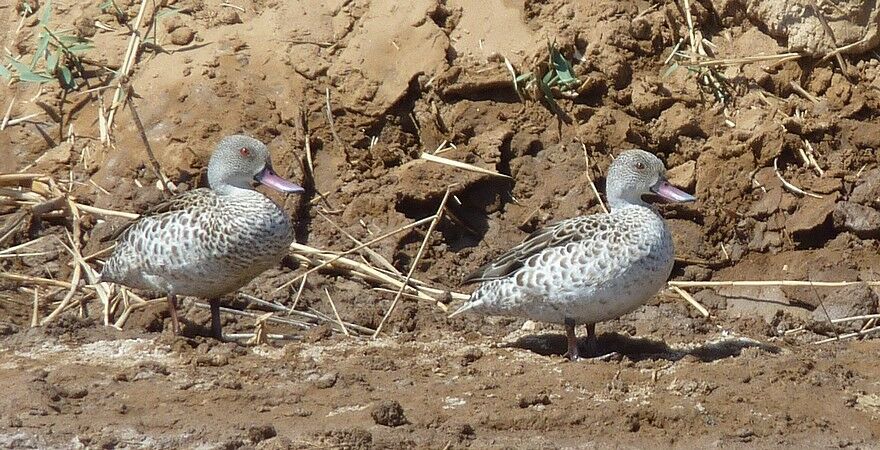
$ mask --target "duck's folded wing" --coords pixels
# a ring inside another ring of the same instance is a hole
[[[535,231],[521,243],[490,262],[482,266],[465,278],[462,284],[466,284],[489,281],[507,277],[522,267],[528,258],[549,248],[565,245],[576,240],[583,239],[586,234],[593,233],[599,226],[603,215],[591,215],[564,220]]]
[[[187,191],[165,200],[153,206],[143,213],[139,218],[130,220],[115,230],[109,235],[101,239],[102,242],[113,241],[117,240],[130,230],[132,225],[142,218],[155,216],[164,213],[192,208],[198,208],[203,205],[212,204],[216,201],[216,196],[213,191],[207,188],[200,188]]]

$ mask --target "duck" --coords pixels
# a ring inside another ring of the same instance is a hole
[[[564,356],[570,360],[581,359],[575,327],[584,323],[587,333],[587,357],[600,356],[595,331],[597,323],[621,317],[644,304],[665,286],[674,264],[674,249],[672,235],[663,218],[655,208],[642,198],[646,195],[654,195],[673,202],[693,202],[695,197],[670,184],[667,179],[665,164],[656,156],[639,148],[621,152],[612,162],[607,172],[606,193],[609,212],[566,219],[538,229],[522,242],[467,276],[463,284],[479,283],[469,298],[450,317],[467,312],[485,315],[514,317],[564,325],[567,339],[567,351]]]
[[[239,134],[224,137],[219,141],[210,158],[207,171],[208,187],[183,192],[157,205],[115,233],[116,246],[104,264],[98,280],[166,295],[174,334],[179,334],[180,326],[177,310],[177,299],[180,295],[208,299],[211,313],[211,332],[214,338],[223,339],[220,317],[220,301],[223,296],[239,289],[266,270],[279,264],[288,253],[289,245],[294,241],[295,229],[290,216],[272,200],[254,188],[259,183],[282,193],[295,194],[304,192],[303,187],[279,176],[273,168],[268,148],[264,143],[252,137]]]

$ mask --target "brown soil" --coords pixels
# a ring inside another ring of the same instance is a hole
[[[238,1],[235,9],[216,0],[168,0],[179,12],[161,17],[152,49],[141,53],[130,78],[138,111],[163,172],[181,191],[198,185],[213,144],[223,135],[244,131],[269,143],[278,172],[302,180],[305,138],[314,154],[314,189],[327,199],[276,197],[301,223],[299,241],[320,249],[343,250],[355,245],[322,215],[362,242],[435,212],[450,183],[455,195],[414,272],[416,278],[438,288],[457,290],[465,275],[545,223],[600,210],[585,176],[584,144],[598,187],[612,155],[624,148],[643,147],[663,157],[675,180],[700,197],[696,204],[663,208],[677,239],[675,280],[880,280],[879,63],[874,53],[844,56],[843,72],[834,57],[721,68],[731,86],[726,110],[684,67],[663,79],[665,57],[688,30],[676,2],[618,2],[426,0]],[[207,311],[184,303],[185,336],[173,337],[162,303],[135,312],[121,330],[103,326],[101,301],[76,294],[84,304],[44,327],[30,328],[34,283],[0,280],[0,448],[418,448],[747,447],[875,447],[880,431],[880,341],[870,339],[815,345],[821,339],[861,328],[865,320],[831,326],[827,319],[877,313],[878,288],[730,287],[690,290],[711,312],[709,319],[669,292],[623,318],[599,325],[601,347],[622,355],[605,361],[563,362],[564,337],[558,327],[502,318],[457,317],[451,320],[432,302],[403,299],[378,340],[335,333],[329,323],[303,330],[270,323],[269,331],[299,338],[256,346],[204,339]],[[81,203],[137,213],[163,197],[128,108],[119,109],[109,147],[98,140],[98,93],[63,95],[47,83],[38,98],[36,86],[20,82],[0,90],[3,111],[12,102],[11,118],[51,111],[0,132],[0,171],[50,174]],[[73,224],[66,214],[35,218],[28,208],[0,197],[0,237],[13,230],[0,249],[48,236],[25,250],[33,255],[0,259],[1,272],[68,280],[72,270],[70,255],[59,243]],[[754,2],[692,1],[696,25],[722,58],[781,53],[788,49],[780,30],[758,22]],[[323,291],[327,288],[344,320],[375,329],[394,297],[343,273],[311,274],[297,309],[333,313]],[[571,122],[565,123],[540,102],[516,98],[503,56],[521,72],[545,65],[548,37],[570,58],[583,54],[574,71],[585,83],[578,98],[558,100]],[[96,45],[88,60],[117,68],[128,41],[124,25],[91,2],[55,1],[52,27],[90,35]],[[33,54],[39,13],[25,18],[19,32],[16,9],[0,5],[0,39],[15,54]],[[427,230],[425,226],[371,246],[405,274]],[[290,307],[297,289],[273,290],[304,269],[278,268],[256,279],[242,291]],[[82,221],[83,254],[94,253],[121,219],[85,215]],[[456,146],[442,156],[511,175],[512,181],[419,160],[445,140]],[[39,284],[39,317],[48,315],[68,290]],[[253,332],[253,318],[224,315],[226,332]],[[774,174],[774,159],[786,180],[822,198],[796,196]],[[804,165],[799,153],[808,141],[824,175]],[[238,297],[225,305],[260,313],[263,308]],[[115,3],[132,20],[141,2],[122,0]],[[329,91],[336,137],[324,111]],[[817,102],[796,92],[801,85]]]

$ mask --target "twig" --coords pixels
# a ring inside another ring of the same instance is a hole
[[[307,319],[321,322],[336,323],[336,321],[319,315],[297,310],[289,311],[287,307],[276,303],[267,301],[246,293],[239,293],[240,296],[250,301],[275,311],[282,312],[303,317]],[[347,328],[362,334],[371,334],[375,331],[370,328],[344,321]],[[290,320],[303,329],[311,328],[312,324]]]
[[[441,201],[436,214],[434,215],[434,219],[431,223],[426,233],[422,243],[414,259],[403,283],[400,287],[388,310],[380,322],[375,332],[372,337],[377,338],[384,324],[395,308],[404,290],[409,284],[411,278],[426,247],[432,233],[442,217],[445,206],[450,194],[452,186],[447,186],[445,194]]]
[[[306,114],[304,110],[300,110],[300,117],[301,127],[303,131],[304,139],[304,146],[306,157],[306,159],[311,179],[314,179],[314,168],[310,143],[310,139],[307,119]]]
[[[226,2],[224,2],[220,4],[220,6],[225,7],[227,7],[239,10],[239,11],[243,12],[247,11],[242,7]]]
[[[127,88],[126,96],[130,98],[127,103],[133,119],[140,136],[155,175],[160,181],[162,186],[162,190],[166,197],[173,193],[170,182],[165,176],[162,171],[159,163],[155,156],[143,125],[132,99],[131,99],[133,91],[130,85]]]
[[[774,172],[785,188],[794,193],[800,195],[808,196],[819,199],[822,199],[823,197],[817,194],[805,191],[784,179],[778,169],[777,163],[778,157],[773,160]]]
[[[26,214],[23,213],[19,213],[11,219],[4,233],[0,238],[0,246],[3,246],[7,240],[11,238],[16,232],[18,232],[21,224],[25,222]],[[8,249],[0,251],[0,255],[11,250]],[[38,241],[43,238],[38,238],[30,242]]]
[[[706,60],[693,63],[697,67],[708,67],[731,66],[752,63],[770,61],[774,61],[778,64],[798,59],[802,57],[802,54],[792,52],[791,53],[787,53],[772,55],[760,55],[737,58],[730,58]]]
[[[76,203],[68,198],[68,208],[70,212],[74,217],[73,226],[74,238],[70,240],[74,244],[70,250],[75,263],[81,267],[89,284],[93,285],[95,292],[101,300],[104,307],[104,326],[113,326],[110,321],[111,314],[116,308],[118,301],[114,302],[115,297],[110,298],[110,292],[105,283],[98,283],[99,275],[82,257],[79,246],[80,222],[80,212]]]
[[[271,340],[294,340],[292,341],[302,340],[302,336],[283,334],[278,334],[268,333],[264,335],[266,339]],[[252,339],[257,335],[254,333],[224,333],[224,339]]]
[[[73,234],[68,233],[67,236],[71,246],[67,247],[62,241],[62,246],[68,249],[74,261],[73,271],[70,283],[71,287],[67,294],[56,309],[40,322],[41,326],[49,323],[64,311],[73,298],[73,297],[79,289],[79,283],[81,276],[82,266],[76,262],[79,249],[80,216],[73,205],[71,200],[67,197],[68,207],[73,220]]]
[[[114,327],[121,329],[127,321],[131,313],[137,310],[145,308],[148,306],[161,303],[168,301],[164,298],[149,300],[145,300],[126,289],[125,292],[125,296],[131,296],[141,301],[141,303],[131,304],[126,304],[125,308],[123,311],[114,323]]]
[[[525,103],[525,100],[522,95],[519,88],[517,79],[517,75],[509,59],[505,55],[504,62],[506,67],[511,75],[514,90],[519,99],[521,103]]]
[[[0,127],[0,131],[6,127],[16,125],[27,121],[33,118],[41,115],[43,113],[34,113],[26,116],[21,117],[9,120],[4,127]]]
[[[38,287],[34,287],[34,297],[32,315],[31,323],[31,327],[33,328],[39,325],[39,302]]]
[[[511,176],[494,171],[458,161],[438,156],[426,152],[422,152],[419,158],[429,161],[447,165],[458,168],[488,175],[500,177],[508,179],[512,179]]]
[[[831,323],[840,323],[852,321],[877,319],[880,318],[880,314],[869,314],[867,315],[862,315],[852,316],[834,319],[830,319]]]
[[[810,0],[814,13],[819,20],[825,32],[830,38],[834,46],[837,47],[837,41],[835,36],[833,30],[828,23],[823,13],[814,0]],[[847,75],[848,71],[848,66],[845,60],[842,56],[840,52],[832,52],[837,62],[844,77],[849,78]]]
[[[263,345],[268,343],[268,327],[266,321],[274,315],[273,311],[255,318],[255,331],[252,337],[246,343],[250,345]]]
[[[125,89],[123,81],[128,77],[134,64],[136,55],[141,43],[141,36],[139,30],[143,18],[148,0],[142,0],[133,24],[126,51],[121,65],[119,69],[116,73],[116,78],[117,86],[109,110],[105,125],[107,141],[102,142],[105,144],[109,144],[109,134],[112,128],[117,108],[126,100]]]
[[[57,308],[39,322],[40,325],[46,325],[52,321],[65,310],[78,290],[81,273],[81,265],[74,263],[73,274],[71,278],[71,286],[67,294],[63,299]]]
[[[264,314],[259,314],[225,307],[221,307],[220,311],[225,313],[255,318],[262,316]],[[267,318],[266,321],[272,322],[300,327],[304,327],[302,323],[294,320],[275,316]],[[196,307],[204,309],[210,309],[209,304],[198,302],[192,302]]]
[[[2,278],[15,281],[38,284],[42,284],[70,289],[72,286],[70,283],[62,280],[57,280],[45,278],[22,275],[6,272],[0,272],[0,278]]]
[[[808,100],[815,104],[821,103],[819,99],[807,91],[795,80],[790,81],[790,85],[795,91]]]
[[[393,287],[400,287],[403,282],[371,266],[343,257],[333,260],[332,266],[341,271],[347,271],[349,275],[357,276],[369,282],[389,284]],[[410,285],[406,287],[423,300],[437,301],[437,306],[443,310],[448,310],[447,306],[430,295],[434,295],[440,297],[448,295],[454,300],[463,300],[470,297],[466,294],[422,286],[420,287]],[[328,254],[317,249],[293,242],[290,249],[294,250],[293,257],[308,264],[318,265],[316,259],[329,258]]]
[[[345,150],[345,146],[343,142],[339,137],[336,131],[335,124],[332,113],[329,88],[325,88],[326,99],[325,112],[329,122],[331,134],[333,137],[335,143]]]
[[[13,95],[11,100],[3,117],[2,121],[0,121],[0,131],[4,130],[8,123],[11,112],[16,100],[17,95]]]
[[[276,288],[273,292],[277,292],[287,287],[296,281],[329,265],[342,259],[346,255],[353,253],[359,250],[389,237],[398,233],[415,227],[433,220],[434,216],[431,216],[404,226],[392,231],[379,236],[369,241],[337,255],[333,258],[314,267]],[[290,249],[296,251],[297,249],[318,252],[319,250],[293,242]]]
[[[694,23],[690,9],[690,4],[689,0],[683,0],[685,16],[687,24],[689,36],[688,36],[691,49],[696,50],[696,40],[695,36]]]
[[[337,321],[343,332],[347,336],[351,336],[347,329],[340,316],[333,300],[329,293],[328,289],[325,286],[324,291],[326,296],[330,304]]]
[[[399,276],[403,276],[387,259],[377,252],[366,246],[363,249],[389,271]],[[319,211],[316,212],[327,221],[348,238],[356,245],[363,245],[363,243],[350,234],[324,214]]]
[[[591,169],[590,162],[587,152],[586,146],[583,142],[581,144],[584,155],[586,167],[585,168],[585,172],[593,193],[605,214],[609,213],[608,209],[604,203],[594,183],[590,174]]]
[[[0,255],[2,255],[14,252],[17,250],[30,246],[43,241],[43,240],[48,239],[48,235],[40,237],[6,249],[0,250]]]
[[[288,315],[293,313],[295,311],[298,304],[300,300],[306,284],[308,276],[304,276],[301,282],[289,311],[288,310]]]
[[[803,140],[806,149],[805,151],[807,158],[807,162],[808,166],[812,166],[816,171],[820,177],[824,176],[824,171],[819,165],[815,157],[815,151],[811,143],[808,140],[804,139]]]
[[[869,35],[866,34],[863,38],[858,41],[839,47],[823,56],[820,61],[824,62],[833,57],[836,57],[843,52],[868,42],[869,40]]]
[[[828,343],[856,337],[863,336],[879,331],[880,331],[880,326],[876,326],[871,328],[850,333],[834,337],[829,338],[814,342],[815,345]]]
[[[34,173],[9,173],[7,174],[0,174],[0,186],[17,186],[24,182],[29,183],[37,179],[42,178],[48,178],[46,175]]]
[[[710,315],[708,310],[691,296],[691,295],[677,286],[673,285],[669,288],[678,294],[695,308],[705,317],[709,317]]]
[[[122,211],[110,210],[82,204],[75,202],[76,207],[81,210],[88,213],[106,216],[113,216],[126,218],[131,219],[136,219],[140,217],[139,214]]]

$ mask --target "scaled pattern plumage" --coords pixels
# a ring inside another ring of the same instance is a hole
[[[215,337],[222,338],[219,311],[219,298],[242,287],[262,272],[278,264],[287,253],[288,247],[294,239],[294,228],[287,213],[267,197],[253,189],[253,183],[261,183],[283,192],[303,192],[302,187],[278,177],[273,171],[268,150],[264,144],[248,136],[234,135],[222,139],[213,153],[208,168],[209,188],[196,189],[176,196],[158,205],[117,233],[117,246],[102,270],[101,281],[117,283],[131,287],[167,294],[174,333],[178,332],[179,326],[176,311],[176,297],[180,295],[207,298],[211,304],[212,332]]]
[[[561,221],[536,231],[523,242],[477,270],[464,282],[480,282],[479,286],[453,316],[468,311],[482,314],[521,317],[544,322],[565,324],[569,343],[568,356],[573,359],[579,358],[574,328],[575,324],[587,324],[588,346],[595,352],[594,324],[616,318],[637,308],[663,288],[673,266],[674,254],[672,237],[663,219],[656,210],[641,199],[642,194],[654,193],[674,201],[692,201],[693,197],[669,185],[665,178],[665,167],[655,156],[641,150],[628,150],[615,159],[610,168],[607,182],[610,213],[578,217]]]
[[[219,195],[206,187],[185,193],[174,199],[163,212],[141,218],[125,231],[120,237],[112,257],[106,262],[101,281],[116,282],[130,287],[178,295],[208,298],[216,298],[238,289],[264,271],[278,264],[285,254],[294,237],[292,224],[287,214],[272,201],[257,191],[240,189],[229,195]]]
[[[674,261],[671,235],[662,219],[647,208],[632,206],[607,214],[579,217],[561,221],[535,234],[503,256],[515,257],[517,268],[501,277],[489,279],[495,266],[486,267],[481,284],[462,308],[489,315],[505,315],[525,317],[539,321],[563,324],[567,318],[580,323],[595,323],[619,317],[635,309],[664,286]]]

